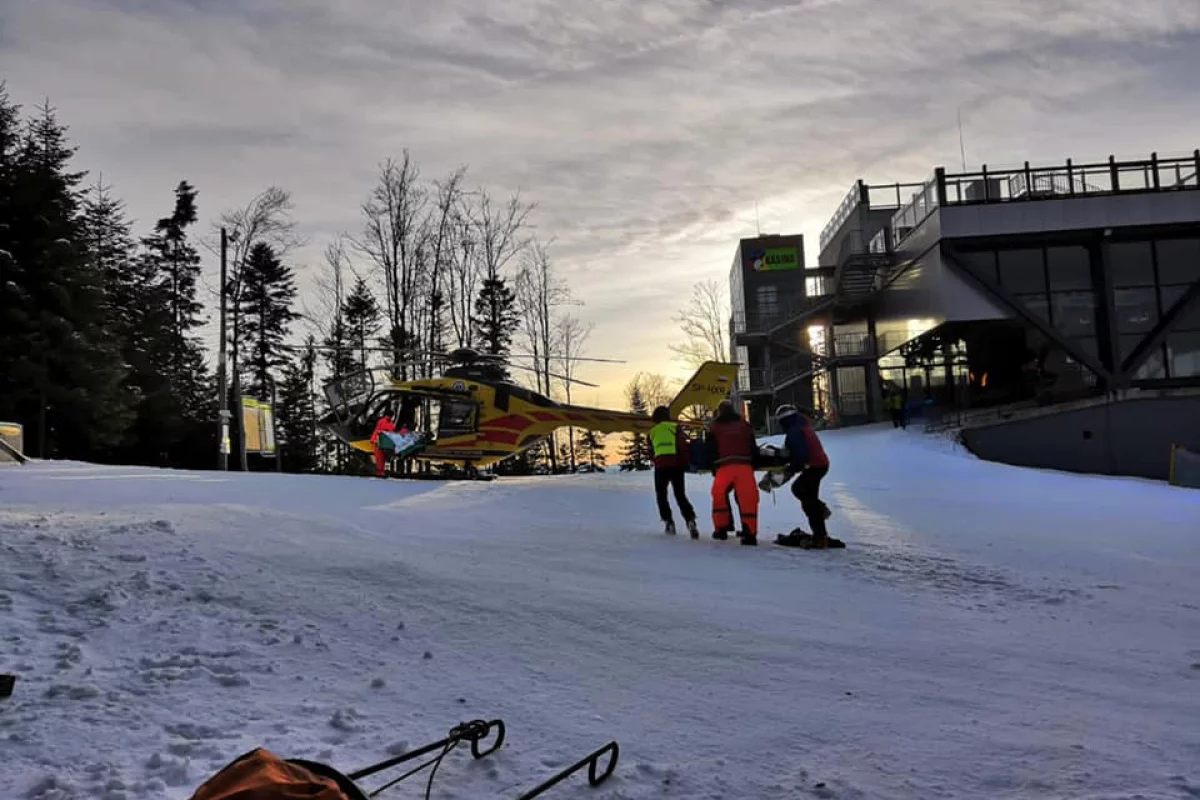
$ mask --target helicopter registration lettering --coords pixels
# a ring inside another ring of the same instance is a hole
[[[728,387],[722,385],[693,383],[689,385],[688,392],[704,392],[715,395],[725,395],[729,392]]]

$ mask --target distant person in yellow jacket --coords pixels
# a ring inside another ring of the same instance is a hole
[[[904,394],[898,389],[892,392],[888,398],[888,403],[894,428],[906,428],[905,410],[905,401]]]
[[[699,538],[695,510],[686,495],[685,482],[687,467],[690,462],[690,451],[689,442],[676,422],[670,421],[668,408],[659,405],[653,412],[652,419],[655,423],[650,432],[650,439],[653,451],[655,491],[659,513],[665,527],[665,533],[672,535],[677,533],[667,493],[668,486],[672,489],[681,514],[692,538]]]

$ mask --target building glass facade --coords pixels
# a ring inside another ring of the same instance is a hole
[[[993,283],[1026,309],[1053,327],[1061,336],[1114,372],[1119,371],[1193,284],[1200,280],[1200,237],[1118,238],[1110,236],[1079,244],[979,248],[969,245],[955,250],[958,260],[983,279]],[[1132,378],[1137,382],[1200,377],[1200,307],[1184,315],[1164,338],[1145,353]],[[1104,330],[1104,286],[1106,274],[1111,283],[1112,333]],[[1068,362],[1079,371],[1088,385],[1096,385],[1096,375],[1068,357]]]

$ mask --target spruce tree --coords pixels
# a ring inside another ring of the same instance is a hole
[[[291,307],[297,292],[292,270],[280,260],[271,246],[261,242],[254,245],[249,254],[242,276],[241,311],[242,315],[242,337],[247,346],[245,363],[250,373],[246,394],[266,400],[270,400],[275,383],[272,372],[284,366],[287,361],[282,348],[292,321],[298,317]]]
[[[146,243],[158,267],[157,285],[165,306],[164,310],[167,315],[166,344],[168,357],[163,365],[182,420],[191,425],[201,425],[212,417],[213,391],[204,362],[203,348],[195,332],[206,321],[200,317],[204,306],[197,300],[197,285],[200,272],[200,257],[188,238],[187,229],[197,221],[195,189],[185,180],[176,186],[173,214],[157,221],[154,235],[147,239]]]
[[[141,299],[138,294],[139,281],[134,269],[135,247],[131,224],[125,214],[124,203],[111,193],[111,187],[98,180],[84,198],[81,226],[89,260],[93,271],[102,276],[105,289],[105,311],[107,328],[116,335],[122,346],[130,337],[131,311],[137,307]]]
[[[310,335],[304,348],[296,359],[289,361],[284,368],[284,377],[280,387],[276,412],[280,434],[280,453],[284,471],[302,473],[316,472],[318,468],[318,441],[316,433],[316,411],[313,392],[314,376],[317,358],[314,339]]]
[[[590,430],[582,430],[577,445],[579,463],[589,463],[594,468],[600,467],[605,462],[604,451],[604,435]]]
[[[369,364],[367,352],[368,343],[378,335],[381,325],[382,313],[378,304],[364,279],[359,276],[350,295],[346,299],[342,310],[347,343],[352,349],[345,354],[346,361],[342,364],[347,374],[365,370]]]
[[[184,180],[177,185],[171,215],[158,220],[152,233],[142,239],[142,253],[128,264],[129,279],[121,284],[133,303],[125,308],[126,335],[123,340],[124,356],[131,367],[140,398],[136,426],[130,441],[129,458],[137,462],[179,467],[210,466],[215,445],[215,386],[205,364],[203,347],[196,330],[203,324],[201,303],[196,298],[201,259],[188,238],[187,228],[196,222],[195,190]]]
[[[652,452],[648,437],[644,434],[634,433],[628,435],[625,447],[622,453],[624,462],[631,468],[637,470],[645,470],[650,468],[652,457]],[[629,388],[629,409],[634,413],[644,415],[648,414],[647,404],[643,396],[640,385],[636,382]]]
[[[486,353],[493,355],[507,355],[513,334],[520,323],[517,308],[516,296],[502,277],[484,279],[475,304],[475,315],[473,319],[477,333],[476,338],[483,346]]]
[[[32,308],[27,305],[22,288],[31,277],[13,252],[20,250],[25,229],[21,224],[22,216],[28,212],[20,203],[18,190],[21,184],[17,161],[19,153],[20,127],[19,107],[9,101],[6,84],[0,82],[0,419],[30,423],[24,416],[31,404],[29,382],[33,379],[32,370],[26,363],[32,350]]]
[[[93,271],[103,276],[106,297],[105,310],[106,328],[112,336],[128,369],[123,383],[134,405],[134,419],[126,431],[118,456],[121,461],[132,463],[155,463],[141,446],[146,433],[142,418],[145,392],[162,382],[151,360],[151,348],[147,338],[161,335],[162,318],[153,315],[152,310],[158,299],[155,290],[155,269],[136,253],[131,224],[126,217],[123,203],[111,193],[111,188],[98,180],[87,194],[83,204],[82,230]],[[148,373],[154,374],[154,383],[149,388],[141,378]],[[157,442],[149,450],[154,454],[161,450]]]
[[[86,173],[69,171],[69,163],[76,150],[67,143],[66,131],[48,104],[18,131],[17,109],[0,92],[0,179],[3,183],[3,232],[0,274],[0,376],[0,415],[25,424],[27,447],[32,454],[98,460],[110,458],[131,419],[131,400],[124,386],[125,369],[116,339],[109,330],[104,278],[90,258],[80,211],[80,182]]]

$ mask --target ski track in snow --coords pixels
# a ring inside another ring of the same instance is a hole
[[[231,759],[256,746],[350,770],[442,737],[457,721],[501,717],[509,727],[505,747],[477,763],[460,747],[438,769],[434,798],[514,797],[612,738],[622,745],[614,778],[592,790],[580,773],[545,796],[613,798],[941,798],[946,797],[1197,798],[1200,789],[1200,494],[1145,481],[1078,476],[978,462],[942,440],[877,428],[822,434],[835,466],[823,489],[846,550],[816,553],[659,534],[648,474],[608,474],[451,484],[269,474],[225,475],[47,462],[0,470],[0,670],[20,676],[13,697],[0,701],[4,796],[30,800],[184,798]],[[787,491],[762,498],[763,541],[803,521]],[[708,478],[689,476],[689,492],[702,517],[708,509]],[[420,797],[424,775],[382,796]]]

